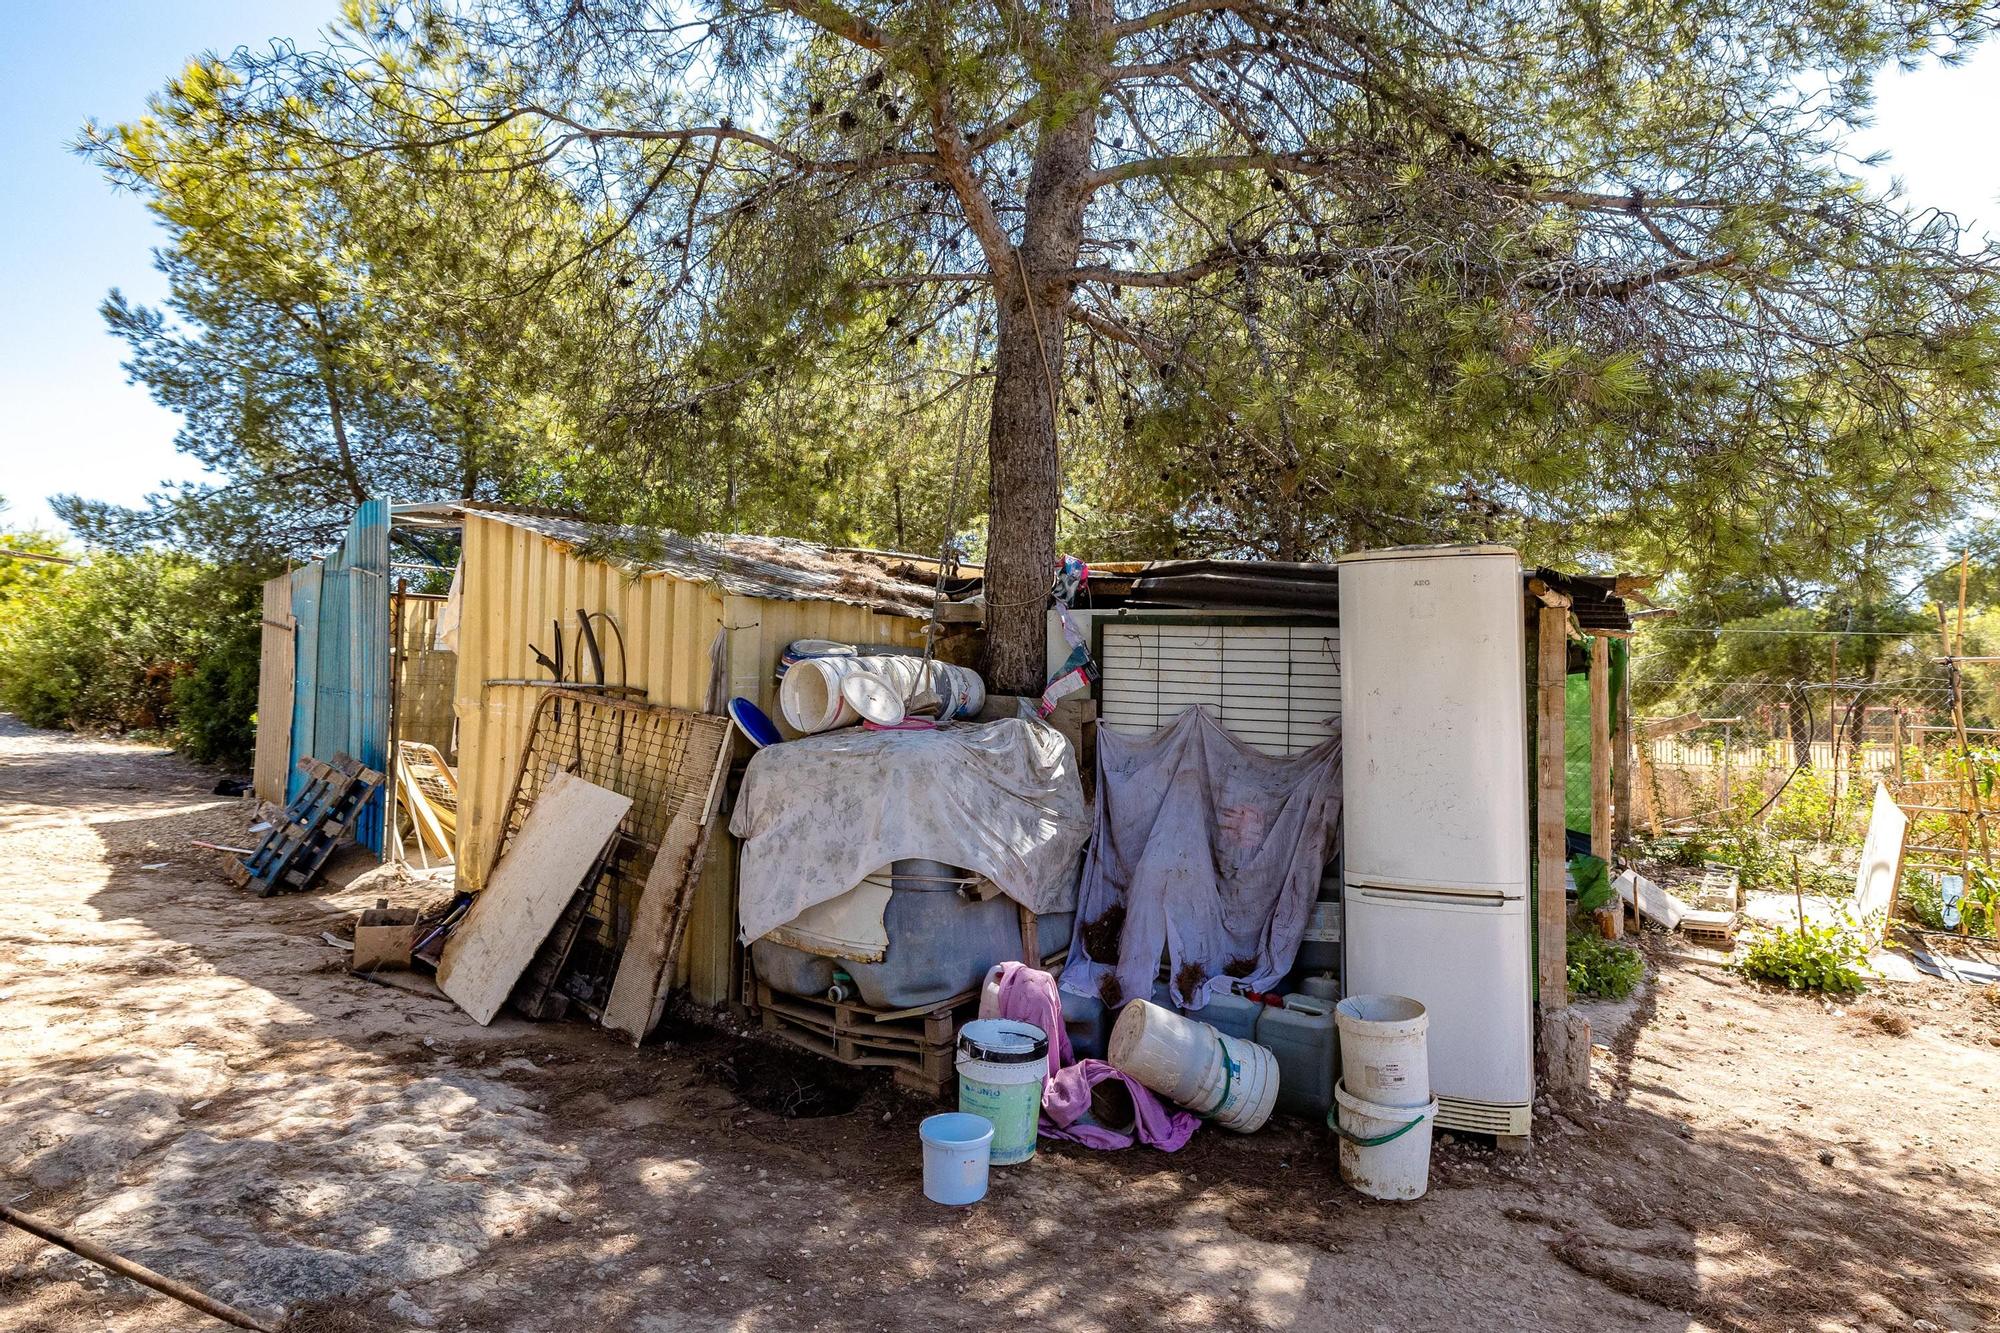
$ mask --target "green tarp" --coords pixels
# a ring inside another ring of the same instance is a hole
[[[1586,673],[1568,675],[1566,682],[1565,758],[1566,762],[1565,807],[1567,830],[1587,835],[1592,831],[1591,810],[1591,758],[1589,685]],[[1618,722],[1618,707],[1628,663],[1629,643],[1622,639],[1611,639],[1609,645],[1610,680],[1609,685],[1612,707],[1612,726],[1615,732]]]

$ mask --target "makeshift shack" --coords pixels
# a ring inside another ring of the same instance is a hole
[[[281,800],[300,759],[344,752],[382,769],[393,737],[426,741],[455,762],[457,886],[477,890],[493,868],[538,707],[550,691],[717,713],[731,696],[746,697],[775,713],[775,670],[786,645],[801,638],[920,647],[934,596],[934,571],[909,558],[837,551],[787,539],[735,536],[695,537],[594,525],[552,514],[473,502],[393,506],[372,500],[361,507],[341,545],[326,557],[267,583],[260,717],[290,719],[290,726],[259,729],[255,790],[264,800]],[[695,1001],[709,1005],[737,997],[732,847],[718,830],[696,894],[679,975]],[[457,540],[456,576],[450,597],[394,597],[392,572],[418,563],[390,560],[391,544],[408,538],[433,550]],[[618,787],[639,782],[637,749],[625,752],[623,722],[605,705],[615,737],[604,761],[622,771],[592,775],[592,755],[574,755],[584,778]],[[384,846],[380,797],[359,841],[380,853]],[[438,641],[440,621],[454,628],[449,648]],[[448,722],[436,704],[442,695],[452,701]]]

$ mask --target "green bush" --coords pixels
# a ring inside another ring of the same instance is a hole
[[[1797,990],[1836,994],[1854,994],[1865,988],[1864,969],[1869,943],[1859,931],[1840,926],[1805,926],[1797,930],[1781,929],[1753,940],[1736,967],[1749,978]]]
[[[1644,975],[1644,960],[1636,948],[1611,942],[1596,936],[1573,932],[1569,935],[1567,950],[1567,971],[1568,989],[1573,996],[1613,1000],[1622,1000],[1630,994]]]
[[[188,673],[175,680],[172,692],[178,745],[196,761],[206,763],[247,763],[254,753],[261,641],[259,621],[239,616]]]
[[[170,731],[200,760],[237,760],[250,753],[257,667],[258,612],[253,581],[179,555],[149,551],[130,554],[101,553],[0,603],[0,707],[33,726],[119,731]]]
[[[1907,867],[1903,870],[1897,903],[1909,917],[1928,930],[1946,930],[1941,879],[1935,873],[1915,867]]]

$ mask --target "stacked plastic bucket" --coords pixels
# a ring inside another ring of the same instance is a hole
[[[1362,1193],[1385,1200],[1414,1200],[1427,1190],[1432,1127],[1439,1106],[1429,1081],[1427,1054],[1427,1011],[1420,1002],[1401,995],[1351,995],[1335,1008],[1340,1040],[1342,1077],[1334,1088],[1335,1106],[1328,1123],[1338,1136],[1341,1177]]]
[[[1110,1036],[1107,1052],[1109,1063],[1168,1100],[1181,1105],[1221,1127],[1246,1134],[1260,1128],[1272,1112],[1279,1084],[1277,1061],[1270,1050],[1255,1043],[1221,1033],[1213,1027],[1147,1001],[1136,1000],[1124,1006]]]

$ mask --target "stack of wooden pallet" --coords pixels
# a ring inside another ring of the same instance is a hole
[[[955,1033],[964,1022],[976,1016],[981,990],[976,987],[934,1003],[895,1010],[879,1009],[857,1001],[838,1001],[779,992],[750,975],[762,1027],[800,1047],[850,1065],[891,1068],[898,1084],[927,1095],[941,1095],[955,1080]],[[1058,974],[1067,958],[1066,948],[1043,959],[1043,969]]]
[[[880,1011],[862,1004],[783,994],[760,982],[755,993],[764,1028],[798,1046],[851,1065],[892,1068],[897,1083],[927,1095],[940,1095],[954,1077],[953,1044],[957,1027],[976,1012],[979,995],[976,989],[935,1004],[897,1011]]]
[[[345,754],[337,754],[330,764],[310,757],[301,760],[298,766],[307,779],[252,853],[231,865],[229,870],[238,886],[253,889],[263,898],[285,890],[306,890],[317,877],[340,840],[384,781],[385,776]]]

